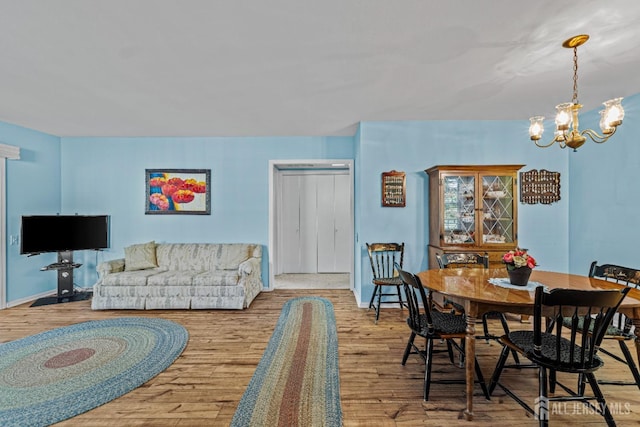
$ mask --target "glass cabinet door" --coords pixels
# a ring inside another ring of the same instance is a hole
[[[443,178],[443,243],[448,244],[475,244],[476,219],[475,214],[476,192],[476,179],[474,175],[445,175]]]
[[[482,189],[482,243],[511,243],[515,241],[514,222],[514,178],[511,176],[499,176],[481,175]]]

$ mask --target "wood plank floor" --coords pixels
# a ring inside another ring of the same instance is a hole
[[[0,311],[0,343],[59,327],[83,321],[128,316],[161,317],[179,322],[189,330],[190,338],[187,348],[171,367],[137,389],[109,403],[59,424],[68,426],[227,426],[269,340],[283,304],[290,298],[307,294],[327,297],[334,304],[339,338],[339,361],[344,426],[480,426],[511,425],[534,426],[538,423],[499,389],[489,402],[476,389],[475,420],[469,423],[461,416],[465,405],[464,384],[433,384],[429,403],[422,400],[423,366],[417,356],[412,356],[405,367],[400,362],[409,333],[405,323],[406,311],[383,308],[378,325],[373,324],[374,312],[357,307],[353,294],[347,290],[277,290],[260,294],[248,310],[184,311],[91,311],[89,301],[52,305],[32,308],[27,304]],[[640,390],[634,387],[602,386],[619,426],[640,426]],[[535,369],[517,370],[505,370],[503,380],[532,404],[537,394],[537,377]],[[551,424],[565,426],[606,425],[601,417],[569,403],[562,414],[551,414]],[[479,360],[487,381],[493,371],[500,346],[477,342]],[[438,362],[434,369],[434,377],[464,378],[464,371],[450,364],[445,355],[435,355]],[[608,358],[598,376],[617,379],[629,376],[626,368]],[[510,325],[513,329],[529,327],[514,319]]]

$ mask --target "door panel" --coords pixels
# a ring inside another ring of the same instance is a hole
[[[317,273],[317,211],[316,188],[317,176],[311,175],[300,175],[300,191],[299,195],[300,207],[300,237],[299,242],[300,264],[298,273]]]
[[[292,175],[282,175],[281,188],[282,188],[281,201],[281,219],[279,222],[279,229],[280,241],[279,239],[281,273],[295,273],[299,269],[300,261],[299,240],[300,242],[299,218],[300,214],[299,209],[299,193],[300,177]]]
[[[334,196],[334,216],[335,220],[334,225],[334,242],[335,265],[334,272],[350,272],[351,256],[350,214],[351,208],[351,187],[348,174],[342,175],[335,175]]]
[[[323,273],[334,272],[335,268],[335,252],[334,221],[334,177],[330,175],[320,175],[317,181],[318,185],[317,189],[318,209],[318,271]]]

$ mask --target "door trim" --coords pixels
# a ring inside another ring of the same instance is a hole
[[[342,174],[347,169],[350,183],[350,244],[349,253],[351,254],[350,267],[350,289],[354,290],[354,266],[353,261],[354,243],[354,182],[353,159],[299,160],[295,160],[269,160],[269,225],[268,248],[268,285],[265,290],[273,290],[275,267],[278,255],[277,250],[277,212],[276,212],[278,192],[280,185],[279,175],[282,170],[289,170],[293,169],[302,170],[321,170],[325,171],[332,170],[340,171]]]

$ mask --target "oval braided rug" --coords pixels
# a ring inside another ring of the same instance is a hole
[[[252,378],[237,408],[231,423],[231,427],[269,427],[273,426],[330,427],[342,427],[338,361],[338,344],[335,318],[331,301],[320,297],[299,297],[287,301],[284,305],[274,331]]]
[[[86,322],[56,329],[6,343],[0,344],[0,426],[44,426],[61,421],[99,406],[136,388],[155,376],[171,365],[184,349],[188,340],[188,332],[183,326],[171,321],[154,318],[125,317],[113,319]]]

